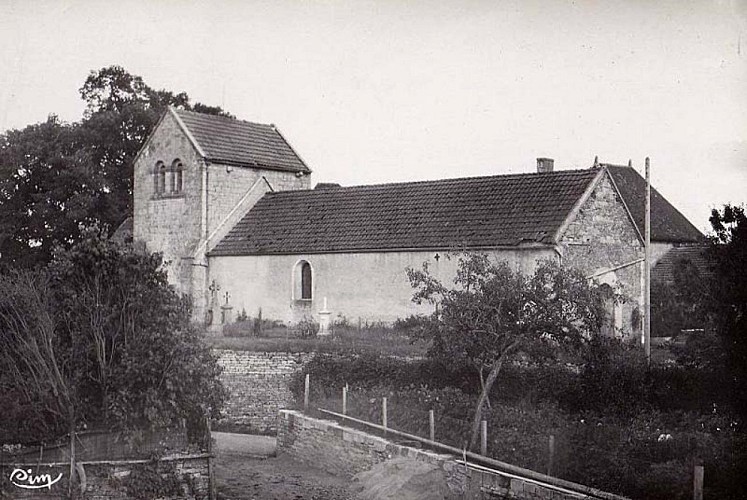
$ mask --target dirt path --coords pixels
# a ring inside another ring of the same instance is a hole
[[[261,454],[266,454],[268,450],[274,451],[274,447],[270,447],[267,439],[237,435],[216,436],[216,447],[215,474],[217,487],[218,499],[223,500],[354,500],[355,496],[349,489],[350,481],[296,462],[284,456],[279,457],[257,458]]]

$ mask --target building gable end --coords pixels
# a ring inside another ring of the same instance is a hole
[[[589,183],[585,191],[578,199],[552,238],[553,243],[558,244],[571,223],[577,216],[579,212],[598,185],[604,174],[604,170],[600,170],[596,176]]]

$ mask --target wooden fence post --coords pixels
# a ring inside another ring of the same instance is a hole
[[[385,429],[387,428],[387,398],[383,396],[382,403],[382,420],[383,424],[382,424]],[[384,432],[386,433],[386,429]]]
[[[481,455],[487,456],[487,421],[482,419],[481,424]]]
[[[347,383],[344,387],[343,385],[342,394],[342,414],[345,415],[347,414]]]
[[[209,417],[206,417],[207,448],[208,458],[208,488],[209,500],[215,500],[216,496],[215,480],[215,476],[213,460],[212,437],[212,431]]]
[[[548,444],[549,448],[549,453],[548,464],[547,475],[550,476],[552,475],[554,467],[555,451],[555,439],[554,435],[550,435]]]
[[[704,466],[694,466],[693,499],[696,500],[703,500],[703,494],[704,472]]]
[[[306,373],[305,379],[304,400],[304,412],[308,412],[309,404],[310,379],[310,375]]]
[[[430,409],[432,410],[429,410],[429,437],[431,441],[435,441],[435,425],[434,410]]]
[[[75,471],[76,456],[75,441],[75,430],[74,426],[71,426],[70,435],[70,469],[69,473],[68,494],[73,499],[73,483]]]

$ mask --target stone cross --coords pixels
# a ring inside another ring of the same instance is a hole
[[[226,291],[224,296],[225,298],[225,305],[228,305],[229,301],[229,299],[231,296],[229,292],[227,291]]]
[[[220,285],[215,282],[215,280],[213,280],[211,284],[208,288],[211,293],[211,303],[215,303],[217,292],[221,289]]]

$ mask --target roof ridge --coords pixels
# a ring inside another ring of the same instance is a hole
[[[191,110],[187,110],[174,107],[174,111],[178,113],[196,115],[201,117],[205,117],[211,119],[220,119],[224,121],[239,122],[248,124],[253,125],[257,125],[275,129],[275,125],[270,123],[256,122],[238,118],[234,118],[225,116],[208,113],[203,113]]]
[[[366,189],[385,188],[395,186],[420,185],[452,182],[479,181],[499,178],[503,179],[510,178],[524,178],[532,176],[541,177],[555,176],[555,174],[578,173],[589,173],[595,175],[598,169],[592,168],[580,169],[558,170],[551,172],[540,173],[536,172],[515,173],[483,175],[424,180],[394,182],[390,182],[374,184],[363,184],[348,186],[341,186],[329,187],[322,190],[318,190],[314,188],[300,190],[282,191],[277,191],[271,194],[275,195],[305,192],[327,192],[351,189]]]

